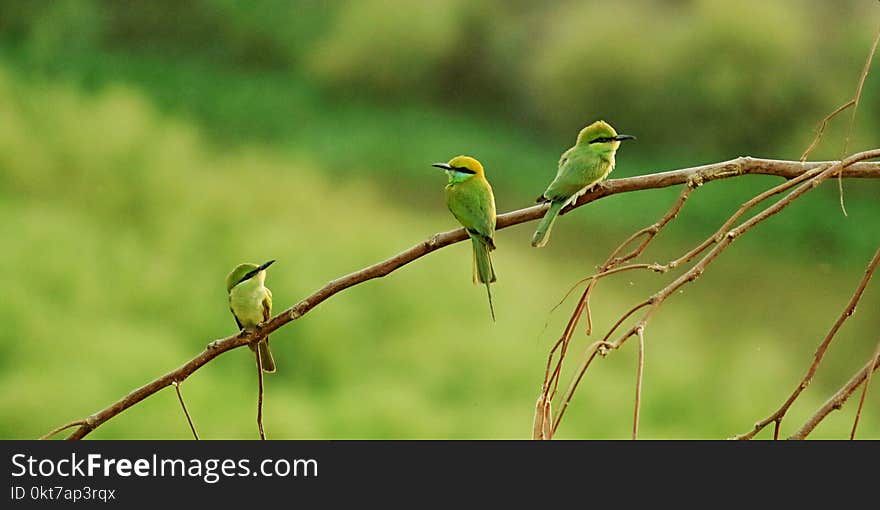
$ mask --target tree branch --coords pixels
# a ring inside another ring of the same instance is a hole
[[[670,295],[683,286],[698,279],[712,262],[738,238],[761,222],[778,213],[802,196],[826,180],[865,160],[880,157],[880,148],[855,154],[841,161],[816,166],[780,185],[760,194],[747,202],[730,217],[718,231],[686,255],[663,266],[652,264],[647,268],[662,273],[684,262],[688,262],[714,244],[713,248],[690,268],[671,283],[648,298],[631,308],[618,319],[601,341],[595,342],[586,349],[581,365],[564,395],[560,408],[554,420],[551,435],[555,434],[574,393],[596,355],[606,356],[608,352],[619,349],[628,338],[636,335],[646,327],[651,318],[659,309]],[[781,199],[737,226],[731,228],[747,210],[767,198],[791,189],[796,185],[795,189]],[[615,331],[636,312],[645,307],[647,308],[635,325],[628,329],[615,342],[610,340]],[[682,196],[667,216],[674,217],[684,202]],[[579,303],[569,322],[576,321],[582,310]],[[689,187],[700,184],[698,175],[687,181]],[[553,400],[547,396],[547,375],[545,374],[544,399]],[[551,350],[551,354],[563,340],[564,336]],[[625,244],[634,238],[630,237]]]
[[[841,313],[815,352],[813,360],[806,373],[784,403],[770,416],[755,424],[752,431],[733,437],[742,440],[751,439],[769,424],[774,422],[774,439],[778,439],[779,428],[786,413],[811,382],[831,342],[846,320],[854,314],[857,305],[880,262],[880,249],[879,247],[865,270],[863,275],[847,305]]]
[[[67,439],[81,439],[99,426],[136,404],[175,382],[182,382],[200,368],[221,354],[244,345],[255,343],[286,324],[301,317],[332,296],[360,283],[385,276],[405,265],[432,252],[467,239],[465,229],[456,229],[435,235],[388,259],[331,281],[306,298],[254,329],[211,342],[204,351],[178,368],[134,390],[122,398],[83,420],[78,420],[53,432],[80,425]],[[769,175],[792,179],[817,168],[828,166],[830,162],[801,162],[741,157],[733,160],[665,172],[611,180],[600,183],[571,206],[563,210],[562,214],[596,200],[617,194],[668,187],[691,182],[699,184],[745,175]],[[497,230],[535,220],[543,216],[548,206],[541,204],[503,214],[497,217]],[[880,178],[880,163],[861,162],[850,165],[841,174],[848,178]]]
[[[180,389],[180,384],[176,382],[172,383],[175,389],[180,403],[185,416],[193,434],[195,440],[199,440],[199,438],[193,422],[189,413],[187,409],[183,398]]]
[[[880,365],[875,353],[862,369],[860,370],[823,405],[796,433],[789,437],[789,439],[805,439],[825,417],[833,411],[840,409],[852,393],[867,379],[869,374],[877,369]]]
[[[851,428],[850,440],[854,440],[861,413],[873,373],[877,369],[878,358],[880,358],[880,343],[879,341],[875,350],[871,367],[867,374],[867,378],[862,391],[852,429]]]

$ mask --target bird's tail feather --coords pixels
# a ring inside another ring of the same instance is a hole
[[[492,263],[489,246],[482,240],[476,237],[472,237],[473,250],[475,265],[475,282],[482,283],[491,283],[497,280]]]
[[[267,373],[272,373],[276,371],[276,365],[268,344],[268,338],[260,341],[258,345],[259,353],[263,371]]]
[[[493,302],[492,296],[489,283],[484,284],[486,287],[490,312],[493,322],[497,321],[496,320]]]
[[[539,224],[533,236],[531,243],[533,247],[543,247],[549,240],[549,236],[554,223],[560,212],[563,206],[564,202],[552,201],[545,215]]]
[[[498,280],[497,279],[491,259],[490,248],[486,242],[481,239],[476,237],[472,237],[473,250],[474,256],[474,278],[475,282],[484,283],[486,286],[490,310],[494,322],[495,315],[491,292],[490,288],[490,284]]]

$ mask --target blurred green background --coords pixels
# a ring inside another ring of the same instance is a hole
[[[428,164],[468,153],[484,162],[501,212],[528,206],[554,175],[557,160],[583,125],[600,118],[640,139],[622,148],[613,178],[644,174],[748,155],[797,160],[824,115],[851,97],[880,19],[880,3],[857,0],[556,2],[436,0],[275,1],[2,1],[0,5],[0,215],[2,219],[0,339],[0,438],[34,438],[67,421],[88,415],[197,354],[210,341],[236,332],[222,280],[237,262],[277,259],[267,278],[279,312],[332,279],[383,259],[455,224],[442,199],[443,175]],[[483,290],[471,285],[469,244],[455,245],[334,297],[271,337],[279,372],[266,378],[265,427],[270,438],[528,438],[548,349],[560,332],[575,301],[549,313],[571,285],[594,269],[628,234],[658,219],[680,190],[672,189],[618,195],[583,208],[561,220],[547,249],[529,248],[533,223],[499,231],[495,255],[497,324],[490,323]],[[836,184],[826,184],[736,242],[701,279],[670,299],[648,327],[641,429],[642,438],[723,438],[746,431],[780,404],[802,376],[817,346],[850,297],[880,238],[880,181],[844,181],[847,217],[840,211]],[[192,376],[181,388],[203,438],[256,438],[254,356],[242,348],[224,355]],[[628,438],[631,425],[636,353],[634,342],[590,369],[559,430],[560,438]],[[880,339],[880,289],[876,281],[837,338],[815,380],[788,415],[783,434],[799,425],[866,361]],[[707,185],[694,194],[679,217],[644,256],[663,263],[701,241],[743,202],[779,179],[747,177]],[[189,438],[190,432],[170,387],[100,427],[90,438]],[[627,274],[600,284],[592,306],[598,332],[676,275]],[[875,147],[880,133],[880,75],[876,64],[865,85],[850,152]],[[823,421],[812,438],[848,438],[856,401]],[[880,437],[880,389],[873,388],[860,424],[859,437]],[[839,158],[849,121],[840,117],[812,158]],[[578,332],[565,382],[583,347],[593,340]]]

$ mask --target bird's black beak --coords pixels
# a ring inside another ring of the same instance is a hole
[[[452,170],[452,168],[449,164],[445,163],[435,163],[431,165],[431,166],[439,168],[446,170]]]
[[[246,281],[256,276],[260,272],[264,270],[274,263],[276,260],[269,260],[248,273],[241,278],[238,283]]]
[[[636,140],[636,137],[631,135],[623,134],[619,134],[613,137],[613,139],[617,141],[632,140]]]

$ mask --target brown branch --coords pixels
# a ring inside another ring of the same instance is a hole
[[[820,123],[815,136],[808,147],[800,157],[801,162],[805,161],[817,146],[821,140],[828,123],[836,116],[852,106],[852,112],[848,129],[841,152],[841,159],[847,153],[852,134],[854,130],[856,115],[861,99],[864,84],[879,43],[880,43],[880,29],[878,29],[871,47],[867,56],[857,84],[856,90],[853,97],[824,117]],[[842,176],[838,175],[837,181],[840,205],[842,211],[845,217],[847,214],[844,203],[843,192]]]
[[[550,403],[556,395],[562,368],[573,333],[582,314],[586,311],[587,323],[586,336],[592,333],[592,320],[590,308],[590,297],[599,279],[617,273],[637,269],[658,269],[657,264],[633,264],[625,266],[620,265],[637,257],[644,252],[650,243],[669,222],[676,218],[690,194],[697,185],[694,180],[689,182],[669,211],[655,223],[636,232],[620,244],[609,256],[596,273],[576,283],[553,309],[554,310],[563,303],[578,285],[584,282],[589,282],[568,322],[563,334],[550,350],[547,361],[541,399]],[[622,251],[640,237],[645,237],[638,246],[625,255],[619,255]],[[558,349],[559,355],[554,370],[549,372]]]
[[[861,99],[864,84],[868,75],[873,58],[880,43],[880,29],[878,29],[867,57],[857,85],[856,91],[853,97],[853,109],[847,134],[841,154],[841,158],[847,151],[854,128],[856,116]]]
[[[589,282],[587,287],[582,294],[568,323],[562,335],[548,355],[547,368],[544,385],[545,398],[552,400],[556,394],[563,364],[572,335],[581,315],[585,313],[587,318],[587,337],[592,333],[592,316],[590,308],[590,297],[600,279],[619,272],[637,269],[644,269],[661,270],[657,264],[635,264],[624,266],[619,265],[638,257],[645,251],[650,243],[668,223],[675,219],[681,210],[690,194],[697,185],[694,181],[689,181],[669,211],[655,223],[636,232],[626,239],[614,250],[600,267],[597,273],[582,280],[578,284],[585,281]],[[624,256],[618,255],[628,246],[641,237],[645,237],[641,243]],[[549,368],[557,350],[561,346],[555,368],[550,375]],[[567,299],[571,291],[562,299]]]
[[[536,403],[536,407],[533,428],[533,439],[538,440],[547,440],[551,439],[551,432],[550,427],[552,414],[550,401],[545,398],[545,395],[542,391],[541,395]]]
[[[852,393],[868,378],[868,374],[874,371],[880,366],[877,356],[872,355],[871,359],[842,387],[811,417],[807,421],[797,432],[787,439],[805,439],[825,417],[833,411],[840,409]]]
[[[854,440],[862,409],[872,377],[873,373],[876,369],[876,365],[880,356],[880,343],[878,343],[874,353],[872,364],[868,372],[866,381],[861,394],[856,414],[850,436],[850,440]]]
[[[312,294],[253,330],[243,331],[231,336],[211,342],[206,349],[180,367],[134,390],[124,397],[86,418],[67,439],[81,439],[108,420],[176,381],[181,382],[214,358],[232,349],[255,343],[288,323],[301,317],[332,296],[360,283],[385,276],[411,262],[439,249],[469,239],[464,229],[456,229],[435,235],[388,259],[329,282]],[[828,166],[828,162],[801,162],[741,157],[728,161],[659,173],[605,181],[581,197],[576,203],[562,211],[563,214],[593,201],[613,195],[643,190],[663,188],[691,182],[707,182],[745,175],[769,175],[792,179],[815,168]],[[497,216],[497,229],[502,229],[541,218],[549,206],[541,204]],[[880,178],[880,163],[857,163],[847,167],[843,174],[847,178]]]
[[[592,320],[590,308],[590,298],[600,278],[622,271],[640,268],[658,270],[659,266],[655,264],[636,264],[625,266],[619,265],[639,257],[659,233],[667,224],[676,218],[691,193],[699,184],[694,181],[689,181],[680,194],[676,201],[663,217],[653,224],[634,233],[616,248],[612,252],[600,268],[599,274],[595,275],[588,285],[575,312],[577,314],[586,312],[588,324],[586,334],[590,335],[592,331]],[[644,237],[640,244],[625,255],[618,255],[635,240]]]
[[[843,324],[853,313],[876,269],[880,263],[880,248],[878,248],[868,265],[854,293],[845,308],[839,316],[815,352],[813,360],[806,373],[785,402],[772,414],[755,425],[751,431],[734,437],[734,439],[748,440],[752,438],[771,423],[775,423],[774,439],[778,438],[779,427],[784,416],[803,391],[809,386],[830,344]]]
[[[819,143],[829,122],[836,116],[855,104],[856,100],[853,98],[841,105],[823,118],[817,129],[816,134],[808,147],[800,157],[800,161],[805,161],[813,151]]]
[[[184,402],[180,389],[180,384],[177,382],[172,383],[176,391],[181,406],[194,437],[197,441],[199,438],[195,428],[192,420]]]
[[[643,379],[645,343],[644,338],[644,328],[640,327],[637,331],[639,342],[638,359],[636,385],[632,438],[634,440],[636,440],[638,436],[638,429],[640,413],[640,409],[642,386]]]
[[[668,297],[685,285],[698,279],[706,269],[734,240],[765,220],[780,212],[798,198],[816,187],[829,178],[864,160],[880,157],[880,148],[855,154],[841,161],[808,170],[811,175],[809,179],[800,179],[797,187],[786,196],[736,227],[725,232],[719,237],[713,239],[714,247],[687,271],[649,298],[635,306],[620,317],[601,341],[593,345],[587,350],[594,349],[589,355],[569,387],[554,423],[553,432],[555,434],[564,412],[584,374],[597,353],[604,356],[609,351],[619,349],[627,339],[638,334],[640,330],[646,327],[651,318],[659,309]],[[640,320],[615,341],[609,342],[610,337],[618,327],[636,311],[648,306]],[[754,201],[764,195],[778,193],[775,188],[753,199]],[[734,216],[738,217],[745,211],[741,207]],[[734,223],[728,220],[724,226]]]
[[[649,299],[650,307],[641,320],[619,339],[613,343],[615,350],[627,339],[637,333],[637,328],[646,326],[649,319],[669,296],[684,285],[695,280],[700,277],[708,265],[712,262],[737,238],[753,228],[759,223],[780,212],[798,198],[847,167],[863,160],[880,157],[880,148],[855,154],[841,161],[829,165],[816,175],[800,185],[785,197],[723,235],[714,248],[689,270]]]
[[[76,420],[71,422],[64,425],[60,426],[44,435],[39,438],[41,440],[45,440],[49,439],[60,432],[73,427],[82,426],[85,422],[82,420]]]
[[[593,343],[586,349],[584,358],[580,368],[577,373],[577,376],[573,379],[565,393],[562,405],[556,417],[553,421],[550,437],[554,437],[561,421],[578,385],[582,379],[596,355],[600,353],[603,347],[607,347],[606,342],[598,341]]]

